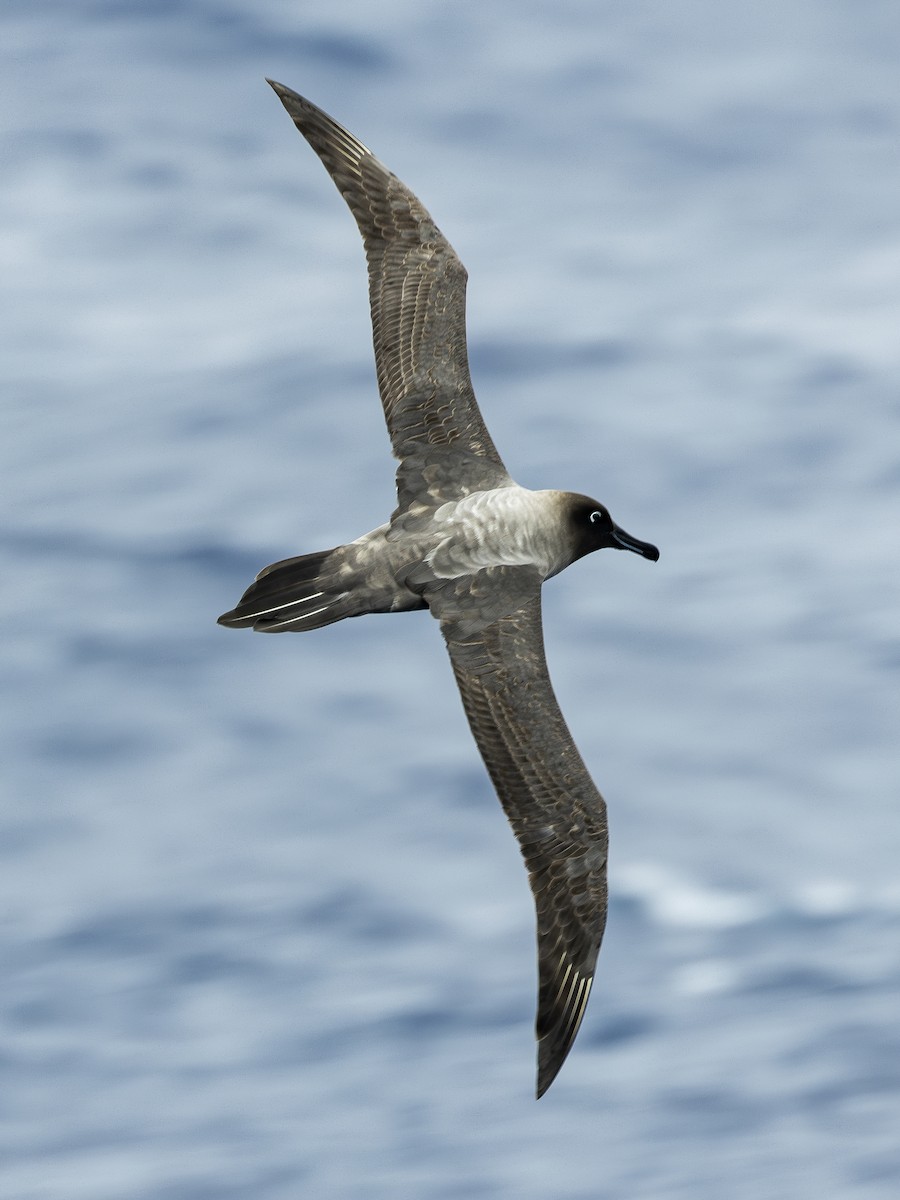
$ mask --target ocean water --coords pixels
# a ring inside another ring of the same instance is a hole
[[[0,687],[0,1195],[9,1200],[284,1200],[295,1197],[701,1200],[886,1200],[900,1189],[900,824],[898,817],[900,290],[900,18],[888,1],[790,0],[778,4],[535,2],[282,4],[274,0],[8,0],[0,16],[0,299],[4,403]],[[544,589],[548,656],[561,705],[611,811],[611,914],[588,1016],[564,1071],[539,1105],[533,1100],[534,930],[525,872],[468,732],[436,625],[426,613],[349,622],[299,638],[258,638],[214,625],[265,562],[355,537],[389,515],[394,473],[374,387],[362,249],[344,203],[262,79],[267,74],[306,94],[346,124],[419,193],[468,266],[472,372],[487,422],[519,482],[595,493],[626,529],[662,548],[655,567],[627,555],[593,555]]]

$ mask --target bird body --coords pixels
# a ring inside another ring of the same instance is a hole
[[[427,608],[439,620],[470,727],[526,861],[536,907],[538,939],[538,1097],[549,1087],[569,1052],[584,1014],[606,918],[607,821],[605,805],[577,750],[553,694],[544,654],[540,602],[542,583],[587,553],[604,548],[627,549],[655,562],[659,551],[618,528],[602,503],[575,492],[524,489],[510,478],[484,424],[469,378],[465,330],[465,269],[418,198],[352,135],[309,101],[270,80],[296,126],[321,158],[356,219],[366,248],[376,367],[381,398],[398,468],[398,505],[389,522],[340,547],[286,559],[264,568],[221,624],[266,632],[309,631],[350,617]]]
[[[568,564],[565,557],[570,545],[566,493],[555,491],[535,491],[515,485],[507,488],[473,493],[460,500],[447,502],[434,511],[432,527],[437,540],[425,557],[425,561],[438,578],[451,578],[473,574],[481,569],[499,566],[533,566],[545,580]]]

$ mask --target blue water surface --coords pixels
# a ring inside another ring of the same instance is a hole
[[[4,376],[0,859],[0,1195],[11,1200],[286,1200],[290,1197],[563,1200],[891,1200],[900,1193],[900,749],[897,528],[900,514],[900,155],[900,30],[895,3],[794,0],[775,5],[399,0],[285,4],[277,0],[10,0],[0,16],[0,322]],[[626,529],[661,546],[656,567],[627,555],[593,555],[544,590],[548,654],[561,705],[611,811],[611,914],[588,1017],[565,1070],[539,1105],[533,1099],[534,931],[525,873],[466,726],[436,625],[427,613],[349,622],[300,638],[258,638],[214,625],[264,563],[356,537],[389,515],[394,473],[374,384],[362,249],[345,205],[263,81],[267,74],[308,95],[353,130],[422,196],[470,270],[471,364],[484,415],[519,482],[599,495]]]

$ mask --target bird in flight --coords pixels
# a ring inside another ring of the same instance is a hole
[[[315,105],[279,83],[268,80],[295,124],[321,160],[356,219],[366,250],[378,386],[394,455],[398,459],[396,508],[389,521],[346,545],[279,561],[264,568],[220,625],[272,633],[310,631],[352,616],[426,609],[439,621],[472,733],[523,854],[536,906],[539,983],[536,1028],[538,1051],[537,1097],[544,1095],[567,1057],[584,1016],[606,919],[608,834],[605,803],[584,765],[554,695],[543,650],[541,584],[588,553],[605,548],[627,550],[656,562],[659,550],[621,530],[602,503],[578,493],[521,488],[508,474],[483,421],[470,381],[465,330],[466,269],[417,197],[356,138]]]

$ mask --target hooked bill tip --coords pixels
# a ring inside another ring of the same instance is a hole
[[[617,544],[617,548],[625,549],[635,553],[651,561],[658,561],[660,556],[658,548],[650,543],[644,542],[631,536],[617,526],[613,531],[613,539]]]

